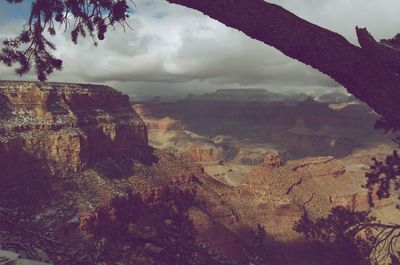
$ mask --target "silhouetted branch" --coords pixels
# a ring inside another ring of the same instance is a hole
[[[330,214],[326,217],[321,217],[314,221],[305,214],[302,218],[294,227],[295,231],[303,233],[306,238],[317,239],[336,244],[339,249],[344,241],[350,242],[359,249],[360,253],[367,258],[380,265],[382,261],[388,262],[387,258],[398,259],[398,251],[399,247],[397,243],[400,236],[400,225],[396,224],[384,224],[376,222],[374,217],[369,217],[367,213],[363,212],[353,212],[343,207],[337,207],[332,209]]]
[[[379,60],[371,57],[371,50],[355,46],[338,34],[308,22],[279,6],[262,0],[215,0],[211,1],[197,0],[167,0],[168,2],[188,7],[199,11],[230,27],[240,30],[250,37],[263,42],[276,48],[286,55],[310,66],[329,76],[345,87],[349,92],[373,108],[376,112],[393,121],[400,122],[400,109],[397,104],[400,100],[400,77],[397,72],[398,66],[387,63],[392,62],[392,58],[378,56]]]
[[[129,17],[128,10],[129,8],[125,0],[109,0],[105,1],[89,0],[34,0],[32,4],[31,12],[28,20],[19,36],[3,41],[3,47],[0,53],[0,61],[9,66],[16,64],[20,65],[15,70],[17,74],[22,75],[27,74],[34,65],[37,76],[40,81],[46,80],[46,77],[54,71],[62,69],[62,61],[54,57],[51,53],[56,48],[54,44],[49,41],[47,34],[51,36],[56,35],[56,24],[59,30],[64,24],[64,31],[71,29],[71,40],[76,44],[79,37],[85,37],[89,35],[96,46],[99,40],[104,40],[108,27],[114,27],[117,22],[125,31],[125,26],[129,26],[125,20]],[[9,3],[21,3],[23,0],[8,0]]]

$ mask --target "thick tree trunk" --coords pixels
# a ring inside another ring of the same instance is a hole
[[[358,47],[348,42],[345,38],[338,34],[308,22],[279,6],[259,0],[168,0],[168,2],[188,7],[200,11],[214,19],[230,27],[241,31],[250,37],[274,47],[286,55],[310,66],[329,76],[345,87],[349,92],[370,106],[385,118],[394,122],[400,122],[400,78],[397,70],[400,66],[395,64],[397,60],[389,58],[383,54],[376,55],[375,51],[383,49],[390,49],[374,41],[372,37],[364,41],[363,37],[369,36],[365,29],[357,29],[362,47]]]

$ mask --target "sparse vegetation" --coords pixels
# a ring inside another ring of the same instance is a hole
[[[218,1],[190,0],[167,0],[171,2],[196,9],[267,44],[275,47],[291,57],[312,66],[336,80],[362,101],[370,105],[382,118],[377,124],[377,128],[382,128],[391,133],[398,133],[400,129],[400,96],[399,35],[391,39],[377,42],[366,29],[356,28],[360,46],[356,47],[339,35],[302,20],[279,6],[260,0],[222,0]],[[187,212],[194,200],[181,194],[169,193],[167,198],[161,198],[157,204],[148,204],[136,196],[114,201],[106,207],[97,210],[82,226],[93,239],[84,249],[79,249],[64,261],[70,264],[89,264],[94,260],[107,263],[113,262],[151,264],[210,264],[217,262],[204,250],[195,245],[193,227]],[[90,36],[95,44],[104,39],[108,28],[120,25],[125,29],[130,8],[125,0],[89,1],[71,0],[34,0],[32,4],[30,15],[25,26],[17,37],[3,41],[3,47],[0,53],[0,61],[8,66],[18,65],[15,71],[20,75],[27,74],[34,66],[38,80],[44,81],[54,70],[62,70],[62,61],[51,53],[56,48],[46,35],[55,36],[57,27],[70,31],[72,42],[76,44],[79,37]],[[364,212],[353,212],[338,206],[326,217],[311,220],[306,213],[294,229],[311,239],[320,240],[322,245],[328,249],[327,258],[338,264],[378,264],[382,262],[400,263],[399,253],[400,224],[382,224]],[[375,195],[379,199],[391,197],[400,189],[400,157],[396,150],[383,161],[374,159],[370,170],[366,175],[370,199]],[[264,228],[258,227],[255,233],[254,251],[259,254],[249,256],[251,264],[268,264],[266,234]],[[0,198],[12,192],[30,190],[26,183],[15,183],[16,179],[4,173],[0,163]],[[146,216],[146,221],[154,220],[150,225],[141,223],[140,216]],[[24,0],[6,0],[11,4],[18,4]],[[182,201],[177,201],[175,196],[183,196]],[[395,141],[400,147],[400,136]],[[36,171],[36,167],[32,167],[30,171]],[[10,225],[10,220],[2,219]]]
[[[371,264],[376,264],[389,263],[393,265],[399,264],[400,260],[400,246],[398,242],[400,237],[400,224],[384,224],[376,221],[374,217],[365,212],[356,213],[352,212],[345,208],[338,207],[333,209],[331,213],[328,217],[319,219],[315,221],[310,220],[307,215],[303,216],[302,220],[296,224],[294,228],[297,232],[301,232],[308,238],[318,239],[327,242],[335,242],[341,250],[341,246],[345,246],[344,251],[351,251],[351,253],[346,252],[344,256],[349,258],[346,260],[351,263],[351,257],[357,253]],[[374,206],[374,196],[379,200],[395,195],[400,187],[400,160],[397,149],[392,154],[386,157],[385,161],[380,161],[374,158],[370,170],[366,174],[367,182],[364,187],[368,189],[369,193],[369,202],[372,207]],[[388,133],[397,133],[399,130],[396,123],[392,124],[379,120],[376,124],[376,128],[383,128]],[[400,137],[394,137],[393,139],[400,147]]]

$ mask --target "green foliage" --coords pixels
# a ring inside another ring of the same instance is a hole
[[[206,251],[195,243],[195,232],[192,222],[189,218],[188,210],[194,203],[194,197],[189,193],[174,189],[164,189],[157,199],[150,197],[145,199],[137,195],[132,195],[127,198],[116,199],[106,207],[99,209],[81,224],[82,229],[86,232],[88,236],[82,253],[74,254],[74,260],[87,257],[83,260],[79,260],[78,264],[97,264],[102,261],[106,264],[149,264],[165,265],[218,264]],[[68,260],[65,264],[70,264],[72,260]]]
[[[394,149],[392,155],[388,155],[384,161],[379,161],[375,158],[373,158],[373,165],[369,168],[371,168],[370,172],[366,173],[367,183],[365,187],[369,188],[372,193],[374,186],[375,188],[377,184],[376,194],[378,197],[380,199],[389,197],[391,193],[391,188],[398,190],[400,187],[400,158],[398,152]],[[371,205],[374,203],[370,200]]]
[[[390,197],[392,190],[398,191],[400,187],[400,158],[397,150],[393,150],[392,154],[387,156],[384,161],[379,161],[374,157],[372,160],[373,163],[370,167],[370,171],[366,173],[367,183],[364,187],[368,188],[370,192],[370,202],[371,206],[373,206],[373,201],[371,200],[371,196],[373,192],[376,194],[379,199],[386,198]],[[392,135],[396,135],[400,130],[400,122],[393,120],[389,118],[382,118],[376,122],[375,127],[377,129],[383,129],[387,133]],[[400,136],[398,135],[391,138],[400,148]]]
[[[326,243],[327,251],[326,257],[338,264],[370,264],[368,260],[372,249],[371,250],[372,229],[365,225],[372,223],[375,219],[368,216],[368,214],[364,212],[354,212],[344,207],[334,207],[328,216],[319,218],[315,221],[312,220],[305,214],[300,221],[296,223],[293,229],[298,232],[304,234],[307,239],[311,239],[320,240],[322,244]]]
[[[346,257],[347,262],[353,262],[355,257],[362,258],[363,262],[368,262],[372,264],[381,264],[382,262],[394,264],[400,264],[399,256],[400,256],[398,240],[400,237],[400,225],[392,224],[385,224],[377,223],[375,219],[364,212],[352,212],[345,208],[341,207],[337,207],[332,210],[330,215],[324,218],[320,218],[315,221],[311,220],[306,215],[293,227],[296,231],[304,234],[306,238],[316,239],[325,242],[334,243],[335,252],[342,253],[342,256]],[[374,206],[372,199],[375,195],[378,199],[389,198],[394,191],[400,190],[400,157],[397,150],[393,150],[392,154],[387,156],[383,162],[375,158],[372,159],[373,163],[370,167],[370,171],[366,173],[367,182],[364,187],[369,189],[369,201],[371,206]],[[400,146],[400,136],[395,136],[400,130],[400,122],[389,117],[383,117],[375,123],[375,128],[382,129],[387,133],[392,135],[392,140]],[[398,36],[392,40],[397,42]]]

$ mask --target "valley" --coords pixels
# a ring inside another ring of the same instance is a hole
[[[372,128],[376,116],[369,108],[356,102],[321,103],[309,97],[303,98],[281,96],[260,90],[236,91],[225,90],[215,92],[221,99],[212,94],[199,97],[193,96],[174,102],[155,100],[131,103],[127,96],[108,86],[79,84],[0,81],[0,254],[7,258],[20,257],[21,262],[29,260],[50,264],[171,264],[249,264],[249,260],[258,259],[256,230],[260,227],[265,228],[268,247],[275,264],[320,264],[314,250],[307,244],[313,244],[291,228],[306,214],[313,219],[327,215],[332,207],[342,206],[354,211],[372,211],[380,220],[390,222],[399,218],[395,196],[380,200],[372,193],[375,208],[371,209],[367,190],[362,188],[371,157],[384,158],[393,147],[387,136]]]
[[[393,149],[393,144],[389,137],[382,132],[374,129],[374,124],[378,116],[365,105],[343,95],[340,102],[334,96],[331,102],[320,102],[312,98],[301,95],[286,96],[261,90],[226,90],[197,96],[192,95],[175,102],[163,102],[159,100],[137,102],[132,106],[143,119],[149,128],[149,141],[151,146],[187,156],[203,165],[207,173],[228,185],[237,186],[245,176],[263,162],[267,154],[277,152],[283,161],[319,156],[332,156],[342,161],[350,170],[359,169],[368,169],[372,156],[382,157]],[[320,97],[327,101],[328,96]]]

